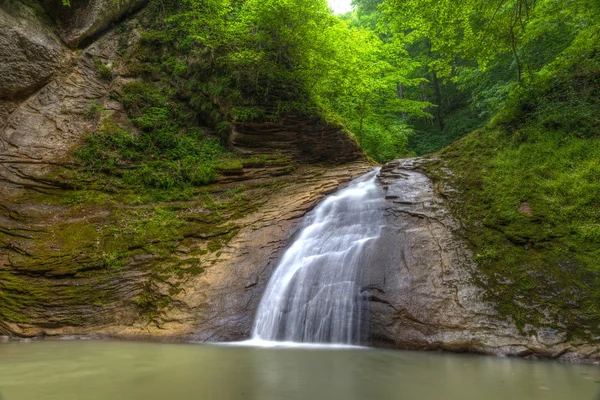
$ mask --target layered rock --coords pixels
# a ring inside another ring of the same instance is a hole
[[[7,195],[21,189],[45,190],[55,187],[55,183],[48,179],[49,173],[62,164],[68,164],[70,151],[82,142],[83,138],[97,127],[100,117],[124,120],[122,105],[113,99],[113,94],[118,91],[121,85],[131,79],[126,63],[117,68],[113,66],[120,57],[120,52],[134,48],[139,37],[136,30],[137,22],[131,21],[125,26],[124,33],[112,32],[82,51],[77,53],[65,50],[63,54],[65,66],[64,70],[31,96],[21,101],[0,102],[0,183],[0,193]],[[16,41],[13,46],[21,46],[21,42]],[[34,71],[37,65],[32,63]],[[111,71],[109,78],[106,71]]]
[[[230,146],[239,153],[260,154],[268,154],[274,151],[301,162],[318,162],[325,161],[339,163],[349,162],[362,156],[362,152],[354,139],[341,126],[333,126],[322,122],[316,118],[308,118],[302,115],[291,113],[287,113],[278,117],[276,121],[264,122],[245,122],[235,124],[233,131],[229,139]]]
[[[138,204],[127,199],[127,189],[96,184],[93,176],[75,188],[67,176],[73,171],[72,153],[106,118],[132,130],[117,98],[123,85],[139,78],[134,57],[140,39],[136,17],[123,22],[119,30],[103,30],[142,5],[144,1],[74,0],[65,8],[60,0],[42,2],[58,25],[54,25],[36,1],[5,0],[0,7],[0,37],[4,71],[0,77],[0,262],[0,334],[31,336],[74,334],[146,335],[176,337],[194,336],[197,340],[240,339],[248,335],[253,313],[274,262],[301,216],[325,195],[369,168],[358,146],[341,130],[296,117],[292,123],[302,127],[286,151],[260,143],[261,149],[239,151],[257,156],[245,159],[240,168],[225,170],[218,183],[208,187],[189,201]],[[291,129],[290,118],[280,124],[257,126],[258,136]],[[61,45],[58,35],[71,47],[85,47],[75,51]],[[359,160],[357,164],[340,167],[340,163]],[[327,168],[315,165],[316,161],[327,163]]]
[[[371,297],[372,325],[372,344],[378,347],[387,347],[422,350],[443,350],[504,355],[535,356],[572,360],[600,361],[600,346],[576,340],[569,340],[567,332],[556,329],[528,327],[519,331],[511,319],[497,313],[493,304],[486,301],[484,288],[476,283],[482,279],[472,258],[472,254],[460,234],[460,222],[453,217],[445,200],[422,170],[420,160],[397,160],[384,166],[379,176],[386,193],[387,207],[387,223],[376,246],[375,256],[366,274],[363,292]],[[533,330],[536,334],[524,334]]]
[[[40,7],[35,5],[29,6],[19,1],[11,0],[1,0],[0,5],[0,124],[2,126],[2,118],[11,107],[3,104],[2,99],[27,96],[45,84],[58,70],[60,66],[62,47],[59,39],[48,18]]]
[[[235,186],[224,184],[211,187],[211,198],[219,198],[222,205],[218,210],[210,210],[203,199],[122,209],[106,206],[74,206],[32,201],[5,202],[2,206],[0,239],[5,244],[0,251],[0,294],[9,303],[0,308],[0,334],[15,334],[23,336],[87,334],[101,334],[119,336],[151,336],[189,338],[201,341],[241,340],[248,337],[256,308],[277,260],[304,214],[328,193],[372,167],[362,162],[324,169],[306,165],[291,175],[247,182],[242,196],[238,193],[233,202],[227,197]],[[113,257],[110,248],[125,249],[127,256],[121,259]],[[165,219],[159,219],[162,212],[168,212]],[[132,224],[146,230],[130,229]],[[21,302],[19,307],[10,307],[14,302]],[[123,248],[121,242],[130,243]]]

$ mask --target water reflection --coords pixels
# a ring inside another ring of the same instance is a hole
[[[377,351],[366,349],[329,350],[325,349],[267,349],[263,348],[104,342],[79,342],[75,341],[0,345],[0,392],[5,400],[78,400],[95,399],[162,400],[166,399],[273,400],[376,400],[400,399],[491,400],[556,400],[561,399],[600,400],[599,386],[600,374],[598,367],[463,355]]]

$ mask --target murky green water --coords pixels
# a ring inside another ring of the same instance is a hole
[[[242,347],[84,341],[62,341],[0,344],[0,391],[2,400],[45,399],[67,400],[168,399],[227,400],[234,399],[279,400],[295,399],[318,400],[390,399],[415,400],[443,399],[448,400],[555,400],[600,400],[600,367],[486,357],[424,353],[378,351],[362,349],[273,349]]]

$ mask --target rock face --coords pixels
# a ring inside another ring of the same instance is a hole
[[[277,122],[248,122],[235,124],[230,140],[231,149],[260,159],[226,172],[219,181],[193,200],[147,204],[106,199],[106,188],[77,192],[56,177],[70,168],[70,152],[107,117],[126,124],[122,105],[114,99],[123,85],[136,79],[135,67],[123,62],[122,54],[133,54],[140,38],[135,19],[124,22],[119,31],[106,29],[144,4],[144,0],[71,0],[71,7],[63,7],[61,0],[45,0],[41,2],[55,22],[55,26],[36,0],[0,0],[0,335],[38,336],[51,335],[94,334],[134,337],[148,336],[183,340],[220,341],[248,339],[259,300],[280,255],[293,238],[302,217],[325,196],[372,167],[366,163],[358,145],[342,129],[294,114],[283,115]],[[600,347],[568,339],[567,332],[526,326],[522,332],[488,303],[469,249],[460,236],[460,223],[453,218],[444,199],[421,170],[420,160],[405,160],[389,163],[381,169],[380,181],[386,192],[386,222],[361,291],[370,297],[372,345],[379,347],[461,351],[558,358],[565,360],[600,360]],[[519,211],[528,213],[528,205],[524,202]]]
[[[10,303],[22,301],[26,309],[0,308],[0,334],[16,334],[21,336],[95,334],[134,337],[148,336],[206,341],[242,340],[248,337],[258,302],[277,260],[304,215],[320,200],[343,184],[372,168],[364,161],[325,169],[306,165],[290,175],[245,182],[244,198],[229,210],[225,208],[219,211],[221,222],[208,224],[215,216],[200,199],[159,206],[171,210],[169,217],[181,221],[180,230],[172,239],[157,231],[154,246],[160,246],[160,241],[169,241],[168,255],[146,249],[135,250],[135,236],[129,236],[119,228],[130,223],[124,213],[155,215],[155,209],[144,206],[123,210],[106,207],[93,208],[21,201],[5,202],[1,205],[0,224],[3,233],[0,237],[0,294]],[[101,265],[94,259],[95,245],[114,240],[131,241],[131,253],[115,270]],[[212,187],[211,196],[216,198],[230,192],[235,186],[225,184]],[[174,227],[166,220],[156,228],[168,231]],[[145,223],[144,228],[150,231],[151,227]],[[148,235],[147,231],[135,235]],[[115,236],[115,230],[123,233]]]
[[[112,32],[80,52],[64,51],[66,68],[33,95],[21,101],[0,101],[0,183],[0,193],[8,194],[23,188],[38,190],[48,189],[55,186],[48,176],[52,168],[66,162],[70,151],[83,140],[83,138],[98,126],[99,119],[89,111],[95,108],[103,111],[102,116],[114,115],[110,118],[117,119],[123,112],[122,105],[113,99],[111,94],[118,90],[122,83],[130,79],[126,65],[112,70],[112,76],[109,80],[103,75],[99,65],[110,66],[119,58],[119,52],[135,47],[138,37],[134,20],[125,25],[127,33]],[[34,74],[38,65],[33,61],[30,66]],[[14,42],[15,47],[23,46],[21,42]],[[23,68],[27,69],[29,64],[24,63]],[[4,76],[0,75],[0,83]]]
[[[328,194],[338,189],[342,184],[363,174],[373,167],[362,162],[335,168],[329,168],[317,177],[311,171],[308,176],[302,177],[280,195],[273,197],[259,212],[249,215],[243,219],[244,228],[240,232],[224,249],[217,267],[209,269],[198,285],[204,289],[198,292],[204,298],[197,311],[200,318],[193,339],[200,341],[220,341],[243,340],[249,338],[256,311],[266,286],[284,250],[300,227],[301,218]]]
[[[0,0],[0,39],[7,43],[11,58],[2,58],[0,84],[8,98],[0,98],[0,334],[31,336],[78,334],[104,334],[124,336],[154,336],[184,338],[192,336],[198,340],[233,340],[247,337],[255,308],[275,260],[301,217],[325,195],[370,168],[357,145],[341,129],[320,125],[311,130],[311,121],[294,120],[293,124],[302,125],[301,133],[281,152],[278,146],[243,151],[259,155],[239,169],[229,171],[197,197],[187,201],[138,205],[109,201],[100,188],[78,191],[68,184],[73,150],[107,118],[118,124],[128,124],[122,104],[115,100],[124,84],[139,79],[133,56],[140,40],[138,19],[132,18],[99,36],[103,29],[144,3],[142,1],[71,1],[71,7],[63,7],[60,0],[42,2],[59,25],[55,27],[37,1]],[[292,129],[290,120],[278,125],[263,126],[265,136]],[[71,46],[82,46],[80,51],[62,46],[55,30]],[[17,74],[21,72],[32,78],[31,83]],[[313,161],[326,162],[326,169]],[[261,135],[259,126],[253,132]]]
[[[1,0],[0,8],[0,98],[22,97],[28,95],[45,84],[59,70],[62,48],[61,43],[44,13],[39,7],[32,7],[15,0]],[[0,119],[3,113],[0,106]]]
[[[420,160],[408,159],[395,161],[384,166],[380,173],[380,181],[386,192],[388,222],[376,246],[375,256],[366,274],[363,290],[371,297],[372,327],[372,342],[373,346],[423,350],[443,350],[504,355],[535,356],[572,360],[600,360],[600,346],[567,340],[567,333],[550,329],[539,329],[534,335],[526,335],[517,329],[513,323],[497,314],[493,306],[484,300],[484,290],[475,284],[478,273],[470,252],[460,235],[460,224],[451,215],[445,202],[424,173],[419,170]],[[534,327],[526,327],[525,331],[533,331]]]
[[[57,22],[60,28],[62,38],[67,45],[72,48],[79,47],[89,43],[90,41],[124,16],[133,12],[141,8],[148,0],[70,0],[70,6],[62,6],[62,0],[43,0],[43,4],[48,11]]]
[[[239,152],[252,154],[271,153],[275,150],[281,154],[302,162],[318,162],[325,161],[339,163],[349,162],[360,157],[362,153],[356,141],[347,134],[342,127],[333,126],[299,115],[288,113],[280,117],[274,122],[248,122],[236,124],[230,138],[230,145]]]

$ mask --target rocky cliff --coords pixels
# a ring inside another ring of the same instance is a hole
[[[517,327],[512,316],[499,313],[497,304],[489,300],[486,291],[504,289],[487,284],[464,237],[462,224],[453,216],[451,205],[448,200],[454,190],[445,180],[434,184],[427,174],[432,160],[409,159],[395,161],[384,166],[379,176],[388,204],[386,211],[387,223],[376,246],[375,256],[367,272],[363,290],[371,299],[372,324],[371,333],[373,346],[423,350],[437,350],[551,358],[569,361],[599,362],[600,358],[600,346],[597,340],[572,338],[569,328],[549,325]],[[542,308],[544,304],[531,304],[535,308]]]
[[[79,334],[103,334],[126,336],[194,337],[198,340],[234,340],[247,335],[261,291],[280,252],[301,217],[325,195],[370,168],[355,142],[343,130],[291,113],[277,121],[237,124],[229,140],[232,149],[239,157],[233,166],[225,169],[214,184],[194,189],[194,194],[180,201],[139,201],[140,194],[111,179],[99,180],[93,173],[73,178],[79,168],[72,153],[107,120],[133,130],[118,95],[124,86],[141,78],[135,55],[139,53],[140,17],[132,14],[144,5],[143,1],[80,0],[64,8],[59,1],[29,1],[3,0],[0,4],[0,236],[0,334],[24,336]]]

